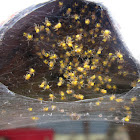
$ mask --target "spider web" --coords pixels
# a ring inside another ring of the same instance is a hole
[[[19,88],[16,93],[16,91],[9,90],[8,88],[13,86],[14,88],[21,84],[24,76],[19,74],[24,73],[29,69],[21,69],[26,65],[32,67],[34,67],[39,64],[41,68],[42,64],[36,55],[32,57],[29,56],[29,59],[24,62],[25,56],[31,54],[30,52],[35,51],[31,48],[28,48],[28,50],[25,49],[21,50],[22,54],[21,59],[16,59],[12,65],[13,69],[8,70],[0,75],[2,82],[0,85],[0,101],[1,99],[0,106],[1,106],[0,111],[1,114],[0,119],[0,123],[1,129],[20,127],[30,126],[31,125],[42,124],[51,122],[55,122],[75,120],[83,120],[110,121],[117,122],[126,123],[124,119],[128,114],[128,110],[131,117],[130,123],[139,124],[140,120],[139,117],[140,113],[139,108],[140,107],[139,102],[139,92],[140,92],[138,83],[135,87],[126,92],[121,88],[121,94],[117,94],[115,95],[117,99],[122,99],[123,101],[118,103],[115,100],[111,101],[110,100],[111,95],[101,96],[105,99],[102,101],[100,107],[95,104],[101,99],[98,97],[93,97],[88,99],[77,101],[68,100],[67,102],[47,101],[39,100],[40,96],[37,94],[29,97],[26,97],[26,95],[19,95]],[[28,8],[21,12],[17,15],[1,28],[1,41],[7,32],[7,31],[14,28],[14,32],[13,36],[8,36],[13,39],[16,35],[16,32],[23,27],[24,27],[27,22],[24,20],[20,21],[24,17],[29,14],[33,11],[43,6],[47,3],[44,3]],[[25,87],[23,86],[24,92],[29,94],[36,91],[33,86],[35,85],[39,85],[39,82],[33,80],[29,83]],[[1,63],[2,67],[12,59],[12,54],[10,57],[8,54],[3,63]],[[58,11],[55,11],[55,6],[51,5],[51,13],[50,10],[47,14],[54,13]],[[39,77],[46,77],[46,73],[38,72]],[[43,13],[46,16],[46,12],[40,11],[42,12],[38,12],[38,16],[41,17]],[[20,22],[20,27],[14,27],[15,23],[19,21]],[[18,47],[16,48],[14,43],[10,45],[13,48],[18,50]],[[33,14],[31,19],[35,24],[34,18],[36,15]],[[128,55],[132,61],[135,61],[129,53]],[[9,43],[5,43],[4,46],[9,46]],[[129,107],[131,109],[126,110],[125,106]],[[16,38],[18,40],[22,38],[20,36]],[[17,81],[16,85],[11,81]],[[7,85],[1,84],[7,82],[9,83]],[[134,102],[130,101],[135,98]],[[84,92],[88,92],[84,88]],[[29,41],[29,46],[32,45]],[[6,51],[2,48],[1,49],[2,51]],[[18,76],[13,76],[17,73]],[[44,110],[45,107],[48,110]],[[65,5],[63,8],[66,9]],[[62,17],[56,16],[58,18]],[[9,49],[7,47],[7,52]],[[13,80],[11,77],[12,74]],[[33,65],[30,64],[33,63]],[[13,54],[14,56],[14,51]]]
[[[123,117],[127,114],[125,114],[125,110],[123,109],[124,105],[129,105],[129,103],[128,103],[130,99],[131,98],[135,96],[139,101],[139,86],[128,92],[122,95],[117,95],[124,100],[124,102],[119,104],[116,104],[114,100],[114,102],[108,102],[107,98],[109,98],[109,96],[105,97],[107,101],[103,101],[101,106],[97,107],[94,103],[99,99],[89,99],[81,101],[73,102],[56,102],[40,101],[20,95],[14,93],[8,90],[7,87],[1,84],[0,92],[1,102],[0,104],[1,108],[1,112],[0,123],[1,129],[13,128],[22,127],[33,126],[50,123],[56,122],[67,121],[75,120],[94,121],[110,121],[118,123],[127,123],[123,121]],[[140,113],[139,109],[139,105],[138,101],[131,106],[132,116],[130,123],[139,125],[139,117]],[[36,121],[30,119],[34,116],[38,118],[40,118],[40,119]],[[45,112],[44,113],[43,108],[45,108],[48,107],[49,111]],[[33,109],[33,111],[28,111],[28,107]],[[52,105],[56,107],[53,110]],[[110,110],[113,106],[114,110]]]

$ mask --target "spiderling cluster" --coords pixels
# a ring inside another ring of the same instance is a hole
[[[106,10],[100,5],[93,3],[89,3],[82,1],[72,1],[66,5],[63,1],[56,1],[57,5],[55,6],[61,10],[55,15],[45,17],[43,21],[39,24],[34,23],[31,28],[34,30],[27,32],[23,32],[23,40],[29,43],[31,43],[37,57],[42,61],[43,65],[45,65],[47,74],[44,74],[44,77],[38,77],[38,70],[33,67],[29,67],[29,69],[23,77],[26,82],[30,83],[30,80],[35,78],[37,82],[34,85],[35,89],[34,92],[39,96],[39,100],[56,101],[62,101],[60,102],[88,99],[99,97],[97,102],[94,104],[99,107],[104,99],[103,95],[110,95],[108,99],[110,102],[114,101],[117,103],[123,102],[123,98],[117,98],[116,95],[130,90],[131,88],[136,86],[138,75],[137,69],[131,67],[129,62],[130,60],[129,55],[127,51],[122,44],[113,26],[108,17]],[[124,118],[125,121],[129,121],[131,117],[131,112],[129,106],[124,106],[124,108],[127,112]],[[130,99],[130,103],[133,104],[137,99],[135,96]],[[49,111],[48,107],[44,107],[42,111]],[[31,119],[36,120],[39,118],[34,117]],[[29,111],[32,111],[32,108],[28,108]],[[53,106],[54,109],[57,106]],[[110,110],[114,110],[111,107]]]

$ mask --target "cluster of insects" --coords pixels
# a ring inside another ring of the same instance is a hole
[[[137,71],[130,68],[127,64],[128,61],[127,52],[123,51],[121,48],[120,42],[118,37],[114,31],[110,22],[107,17],[105,10],[99,5],[95,4],[91,5],[85,2],[79,2],[73,1],[68,5],[64,7],[64,3],[61,1],[57,1],[57,6],[61,9],[57,16],[53,17],[46,17],[42,23],[33,25],[34,31],[30,32],[23,33],[24,38],[28,43],[33,42],[33,46],[39,59],[41,59],[43,64],[46,65],[46,70],[49,74],[41,79],[39,77],[39,83],[36,88],[38,89],[38,93],[43,93],[43,99],[50,101],[70,101],[87,99],[96,97],[100,97],[98,101],[95,104],[99,106],[104,98],[102,96],[107,94],[111,95],[109,98],[110,101],[123,102],[124,99],[116,98],[115,94],[125,92],[125,89],[130,89],[135,86],[135,82],[137,78]],[[26,81],[30,82],[30,78],[32,80],[37,73],[37,71],[31,66],[24,77]],[[124,119],[125,121],[129,121],[130,117],[129,106],[123,107],[129,112]],[[55,80],[50,80],[52,75],[55,75]],[[48,108],[44,108],[43,110],[48,112]],[[28,110],[32,111],[31,108]]]

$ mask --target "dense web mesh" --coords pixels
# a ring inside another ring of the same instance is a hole
[[[107,121],[139,123],[139,78],[138,67],[133,58],[121,41],[105,8],[101,5],[95,3],[91,3],[83,1],[77,1],[66,0],[62,1],[53,1],[28,8],[17,15],[1,28],[1,43],[0,47],[1,57],[0,82],[1,80],[0,90],[1,104],[0,112],[1,128],[14,127],[20,127],[37,123],[54,122],[64,120],[64,121],[75,120],[102,120]]]

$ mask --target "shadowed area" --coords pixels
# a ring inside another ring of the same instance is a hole
[[[26,13],[26,16],[22,17],[8,30],[5,33],[1,42],[0,49],[1,56],[0,73],[0,81],[7,86],[11,90],[19,94],[35,98],[42,98],[43,100],[66,101],[72,101],[76,100],[89,99],[106,95],[117,94],[127,92],[135,86],[138,78],[138,71],[135,63],[117,33],[105,8],[101,5],[84,1],[63,0],[61,1],[54,1],[43,4],[33,11]],[[31,73],[30,69],[34,69],[34,73]]]

